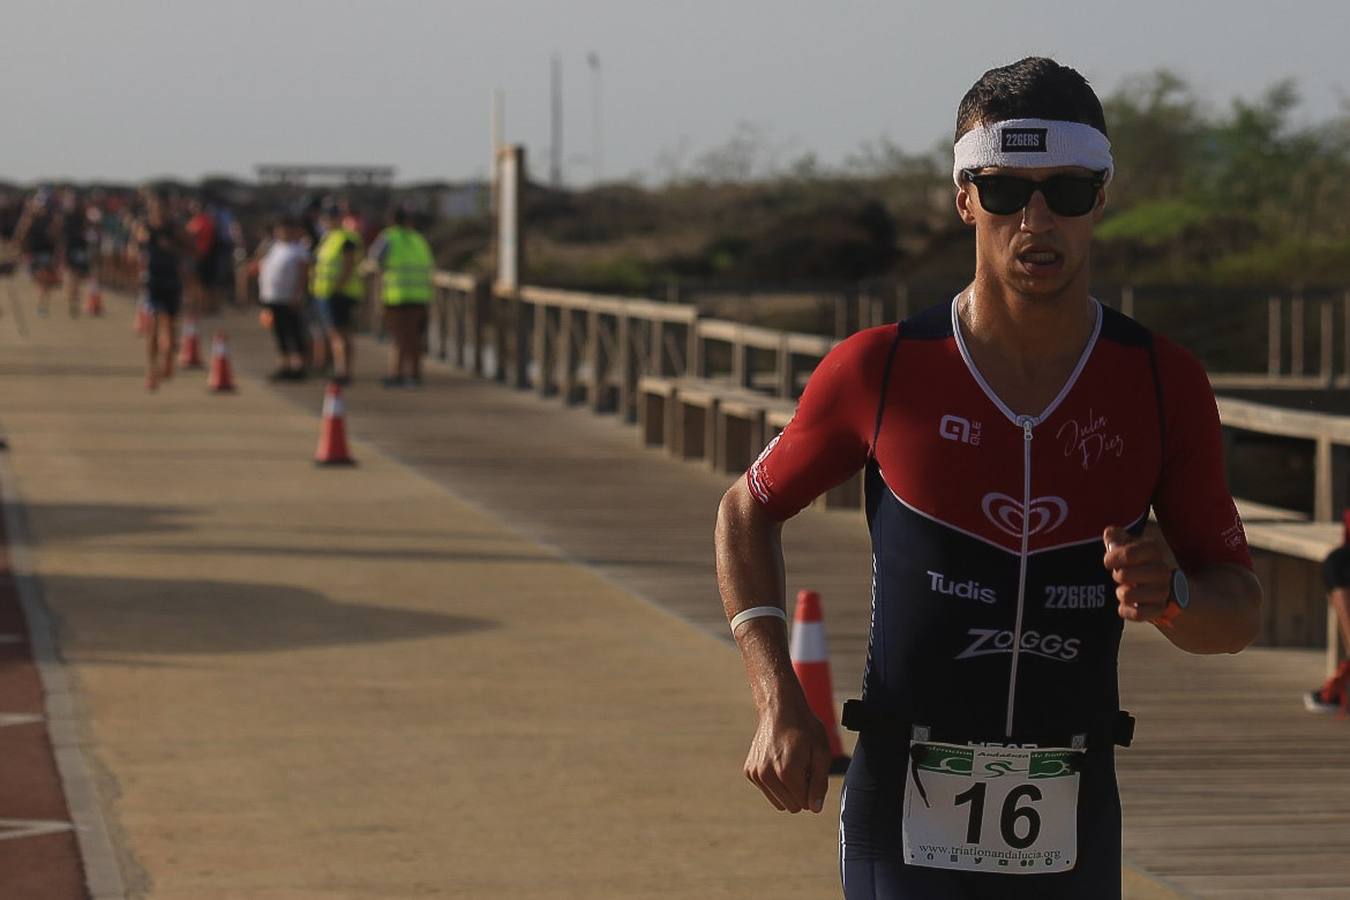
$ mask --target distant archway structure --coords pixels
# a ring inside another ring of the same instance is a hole
[[[257,164],[255,170],[261,183],[273,185],[304,186],[315,180],[330,183],[335,182],[354,187],[391,187],[396,170],[393,166],[324,164]]]

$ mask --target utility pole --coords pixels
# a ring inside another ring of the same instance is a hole
[[[555,190],[561,188],[563,179],[562,170],[563,151],[562,88],[562,70],[560,57],[555,53],[551,60],[551,110],[550,181]]]
[[[593,51],[587,55],[587,61],[592,73],[593,101],[593,146],[592,157],[595,183],[599,184],[603,177],[602,136],[601,99],[601,63],[598,54]]]

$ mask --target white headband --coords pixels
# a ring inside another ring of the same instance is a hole
[[[1114,171],[1109,139],[1093,126],[1075,122],[1030,118],[1008,120],[978,126],[963,135],[954,148],[953,179],[959,187],[963,170],[997,166],[1002,167],[1031,168],[1077,166],[1097,171],[1105,170],[1108,183]]]

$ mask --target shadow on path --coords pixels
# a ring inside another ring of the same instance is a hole
[[[36,543],[53,543],[61,541],[130,534],[181,532],[195,527],[189,520],[200,513],[192,507],[119,504],[60,504],[24,503],[23,514]],[[35,526],[45,522],[60,522],[60,528],[41,531]]]
[[[102,653],[122,655],[260,653],[319,647],[368,644],[447,635],[463,635],[499,626],[497,622],[477,617],[401,609],[391,605],[336,603],[318,592],[286,585],[246,581],[148,579],[59,575],[40,578],[40,586],[50,606],[63,619],[61,645],[73,654]],[[445,592],[447,606],[454,603],[453,593]],[[78,629],[68,626],[71,620],[80,622]]]

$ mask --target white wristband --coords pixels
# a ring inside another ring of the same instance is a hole
[[[730,629],[734,635],[737,628],[745,622],[755,618],[773,616],[782,620],[786,623],[786,613],[782,608],[775,606],[760,606],[744,610],[733,617],[730,622]]]

